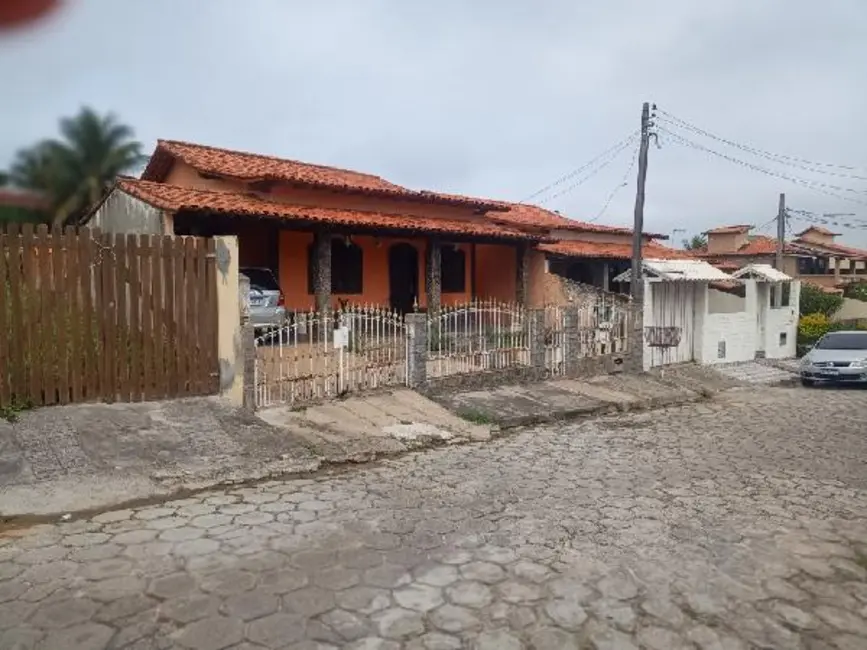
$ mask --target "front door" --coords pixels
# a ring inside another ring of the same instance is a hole
[[[407,243],[399,243],[391,246],[389,250],[389,284],[390,306],[400,313],[406,313],[412,311],[418,300],[419,270],[418,252],[415,247]]]

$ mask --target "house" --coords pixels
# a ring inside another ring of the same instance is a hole
[[[795,239],[784,243],[782,272],[811,284],[830,290],[846,282],[867,280],[867,251],[841,245],[833,241],[837,234],[819,226],[812,226],[797,234]],[[706,231],[707,246],[693,253],[721,269],[731,270],[732,266],[739,268],[752,264],[764,264],[775,265],[777,242],[775,238],[762,235],[750,235],[753,225],[733,225],[719,227]]]
[[[767,264],[749,264],[730,275],[701,259],[659,260],[645,259],[643,263],[644,281],[644,370],[662,366],[693,361],[705,365],[750,361],[756,358],[787,358],[795,355],[800,284]],[[778,288],[785,299],[774,302],[771,296]],[[626,271],[615,280],[628,281],[632,271]]]
[[[46,222],[49,218],[50,203],[44,195],[30,191],[10,188],[0,188],[0,224],[7,222]]]
[[[286,306],[300,311],[337,305],[339,301],[386,306],[401,312],[430,309],[480,298],[537,306],[565,300],[561,277],[580,279],[603,289],[631,256],[631,230],[576,221],[536,206],[410,189],[367,173],[182,142],[160,140],[141,178],[121,178],[91,214],[90,225],[108,232],[212,236],[237,235],[241,267],[270,267],[279,278]],[[659,256],[679,254],[654,242],[660,235],[645,235],[645,246]]]
[[[798,260],[797,275],[807,281],[827,288],[836,287],[851,282],[867,281],[867,250],[854,248],[836,243],[835,238],[840,235],[820,226],[811,226],[798,234],[791,244],[803,254]]]

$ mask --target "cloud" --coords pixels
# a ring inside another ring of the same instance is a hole
[[[508,199],[521,199],[588,160],[637,128],[641,102],[646,100],[715,133],[780,153],[867,168],[863,146],[867,139],[867,5],[861,0],[780,0],[697,3],[691,0],[615,0],[603,3],[444,0],[440,2],[259,0],[254,7],[232,1],[120,3],[113,0],[66,3],[66,10],[36,30],[0,41],[0,56],[4,61],[4,128],[0,135],[0,166],[20,147],[54,132],[57,118],[85,104],[119,113],[149,146],[159,137],[170,137],[361,169],[412,186]],[[691,233],[725,222],[764,222],[774,216],[778,192],[785,191],[794,207],[822,212],[855,212],[867,222],[867,205],[853,204],[774,179],[681,146],[662,134],[662,149],[651,149],[646,227],[664,232],[683,227]],[[579,219],[595,217],[628,168],[634,151],[627,150],[605,170],[549,205]],[[611,202],[601,222],[630,223],[635,174]],[[848,242],[867,244],[867,230],[845,231]],[[835,182],[802,170],[774,167],[784,173]],[[867,190],[867,183],[848,179],[839,183]],[[707,147],[724,148],[719,142],[701,140]]]

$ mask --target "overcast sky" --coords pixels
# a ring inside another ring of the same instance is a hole
[[[519,201],[580,166],[636,130],[643,100],[719,136],[797,158],[857,167],[860,171],[825,168],[840,174],[867,175],[867,0],[728,0],[714,3],[691,0],[534,0],[318,0],[147,0],[67,0],[65,9],[36,28],[0,36],[3,120],[0,129],[0,167],[5,166],[17,149],[56,132],[56,120],[85,104],[114,113],[133,126],[149,152],[157,138],[174,138],[368,171],[411,187]],[[867,180],[829,176],[780,165],[681,129],[677,131],[698,144],[779,173],[855,190],[828,190],[863,203],[841,200],[678,144],[667,133],[660,133],[661,149],[650,149],[645,229],[683,237],[723,223],[767,224],[774,216],[780,191],[797,210],[857,214],[837,221],[867,220]],[[632,145],[584,183],[565,193],[583,174],[549,191],[560,195],[543,204],[577,219],[595,219],[628,170],[628,184],[617,192],[599,223],[631,224],[635,184]],[[848,242],[867,246],[867,229],[844,230]]]

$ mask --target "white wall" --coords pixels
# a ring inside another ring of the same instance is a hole
[[[745,299],[712,289],[708,290],[709,298],[708,303],[712,303],[717,311],[713,314],[705,309],[702,314],[702,326],[700,335],[701,345],[697,347],[696,360],[704,365],[749,361],[755,359],[757,334],[757,314],[756,285],[754,281],[747,281],[745,288]],[[741,311],[733,311],[739,307]],[[724,357],[719,355],[724,351]]]
[[[842,308],[832,316],[832,321],[863,319],[867,318],[867,302],[862,301],[849,298],[844,298]]]
[[[97,228],[107,233],[159,235],[172,232],[165,229],[165,216],[163,211],[118,189],[114,189],[91,217],[87,225],[92,228]]]
[[[765,356],[772,359],[789,358],[796,356],[797,346],[797,328],[799,311],[800,281],[791,282],[789,306],[773,309],[768,306],[765,333]],[[785,341],[781,343],[781,334],[785,334]]]

